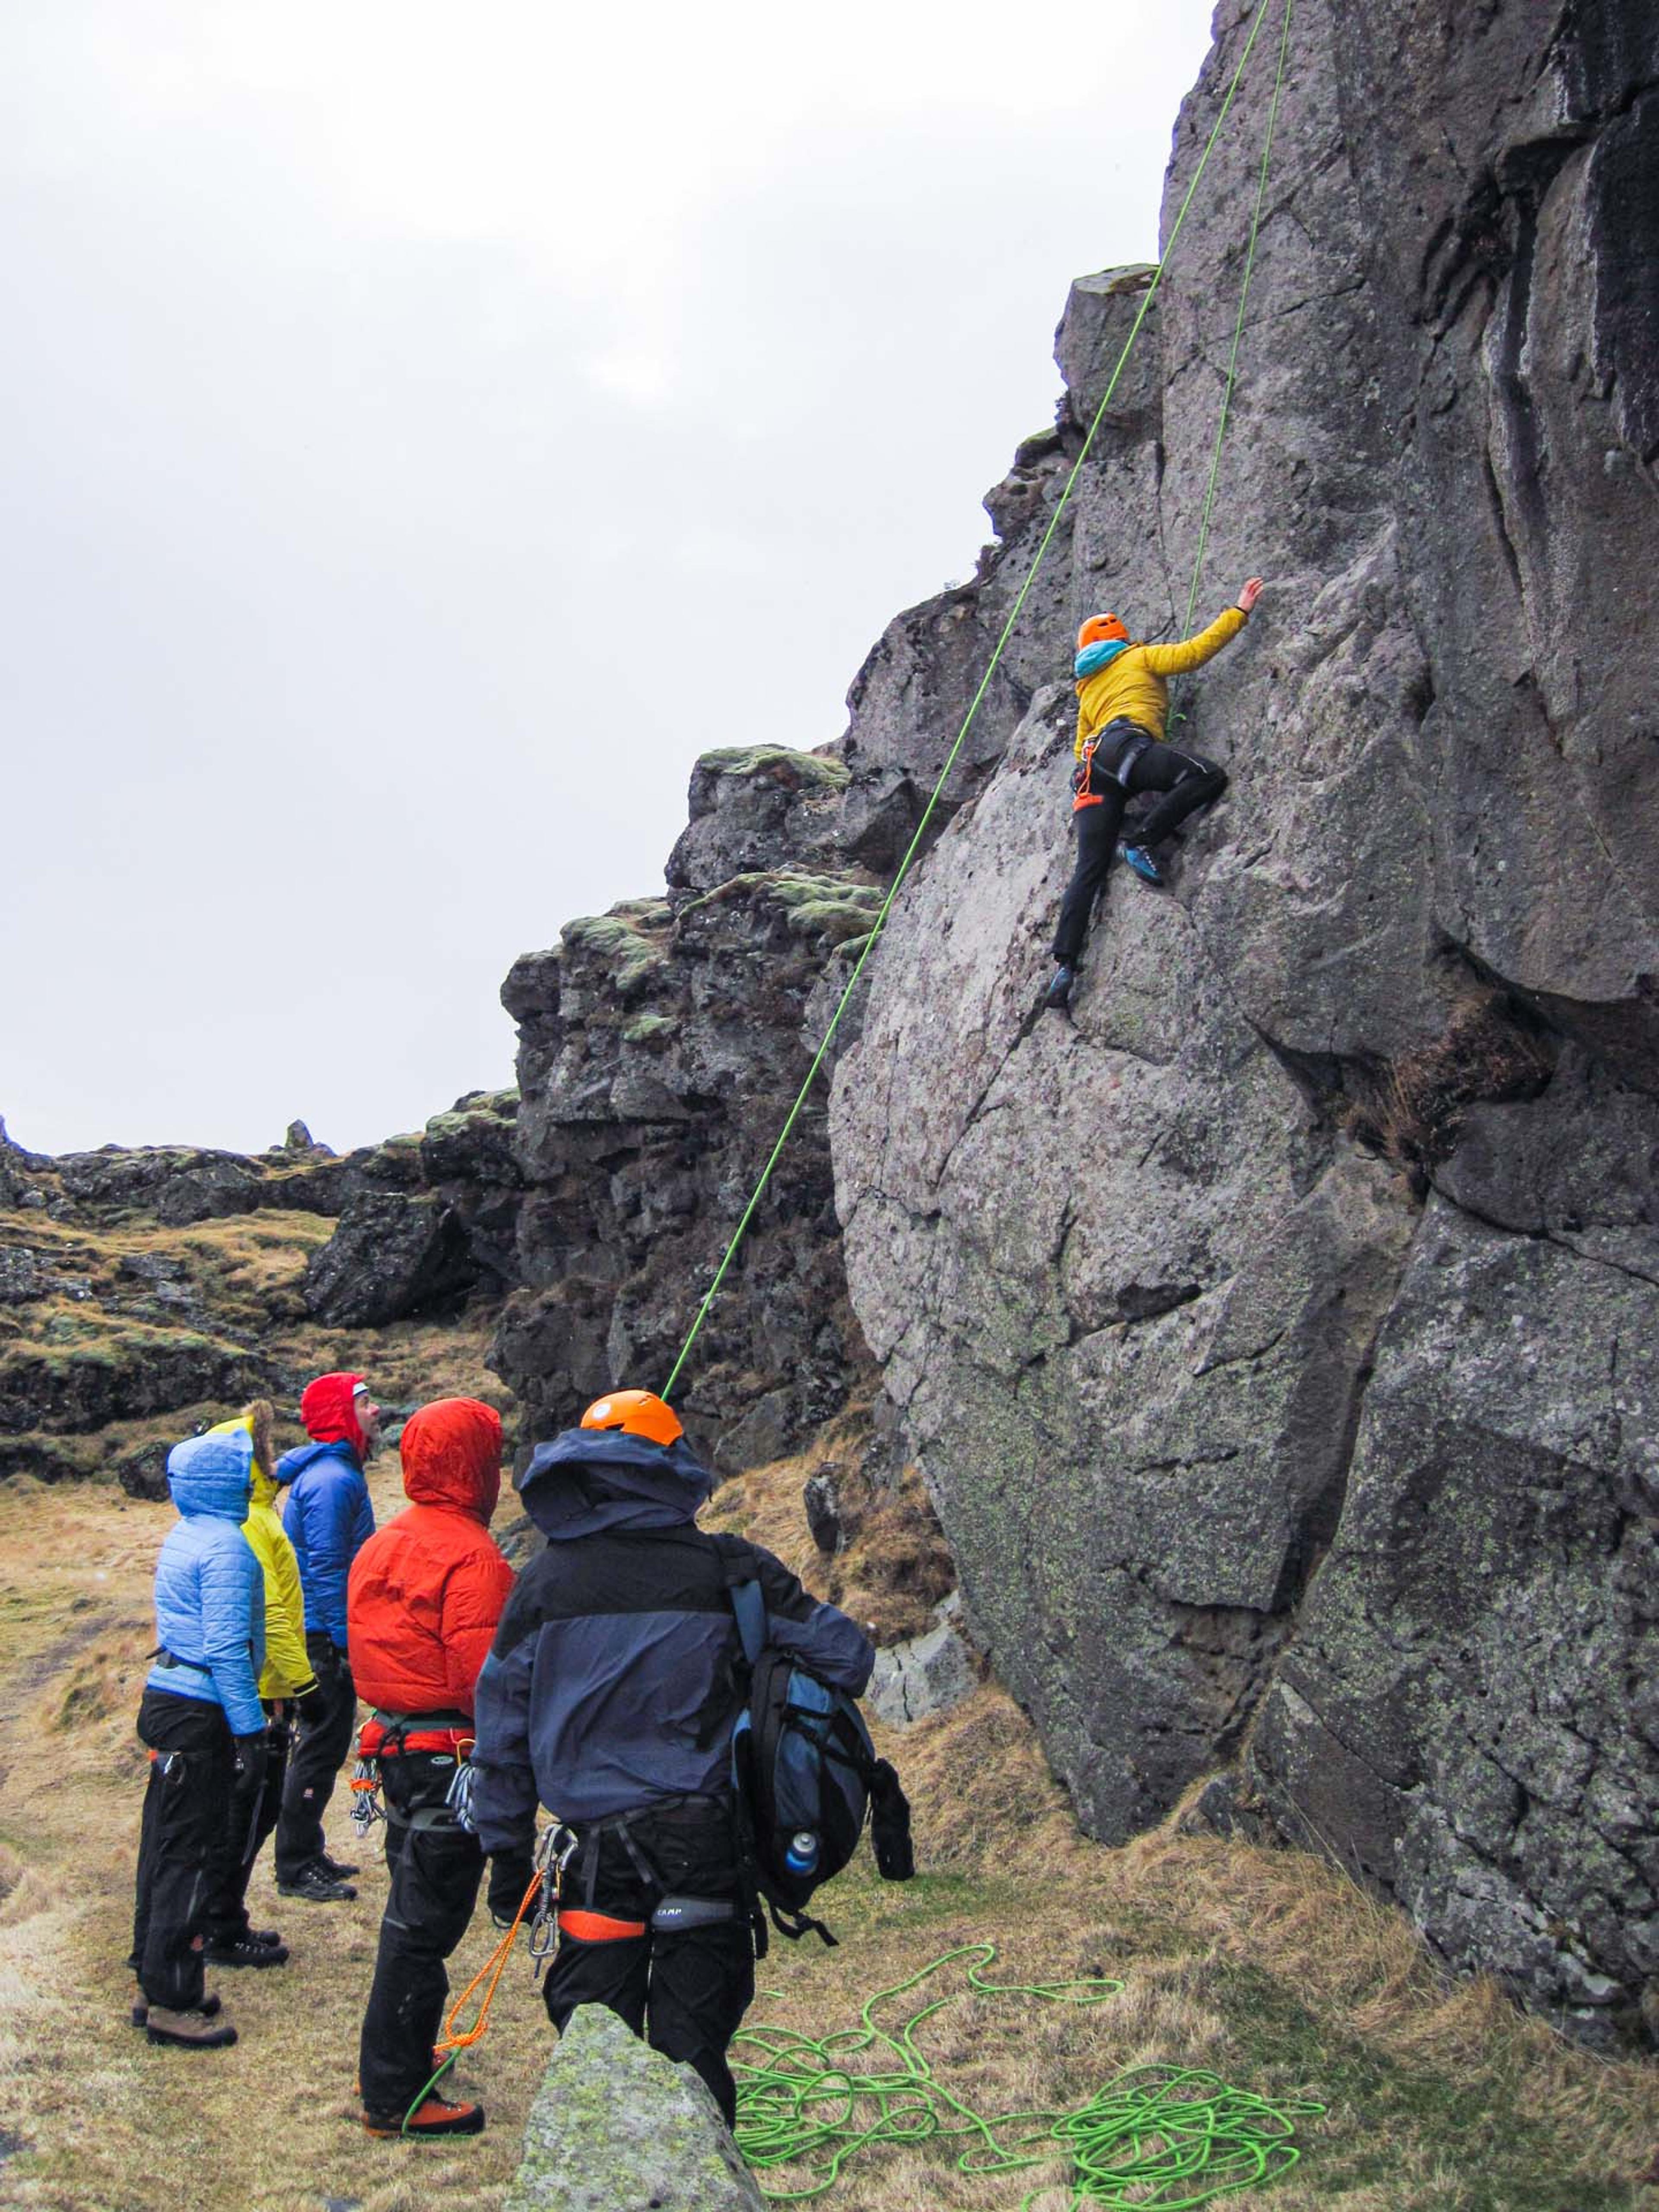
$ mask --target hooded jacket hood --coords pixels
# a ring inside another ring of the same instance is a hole
[[[251,1439],[244,1428],[224,1433],[210,1433],[189,1439],[173,1448],[167,1461],[168,1486],[175,1508],[184,1517],[210,1517],[242,1523],[248,1515],[252,1449]]]
[[[403,1428],[400,1446],[404,1492],[414,1504],[463,1510],[487,1528],[500,1495],[502,1429],[499,1415],[489,1406],[467,1397],[437,1400],[419,1409]]]
[[[250,1447],[251,1496],[255,1504],[272,1506],[278,1489],[274,1469],[267,1469],[259,1460],[253,1445],[252,1421],[249,1415],[239,1415],[213,1426],[207,1433],[216,1437],[240,1434],[248,1437]]]
[[[550,1541],[562,1541],[604,1531],[666,1528],[690,1523],[714,1491],[714,1482],[683,1437],[667,1448],[624,1432],[575,1428],[538,1447],[516,1484],[526,1511]]]
[[[366,1442],[355,1410],[355,1392],[366,1382],[362,1374],[334,1371],[317,1377],[306,1387],[300,1401],[301,1419],[308,1436],[316,1443],[345,1443],[362,1461]]]

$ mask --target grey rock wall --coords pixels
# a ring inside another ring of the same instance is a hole
[[[1247,635],[1179,696],[1181,738],[1229,768],[1229,796],[1186,840],[1164,898],[1113,876],[1069,1025],[1036,1010],[1068,855],[1065,799],[1072,625],[1103,604],[1157,635],[1184,612],[1272,76],[1265,48],[1208,168],[1169,277],[1056,543],[1004,690],[988,702],[945,833],[897,907],[873,969],[860,1041],[837,1071],[831,1132],[852,1298],[953,1544],[975,1637],[1033,1716],[1087,1826],[1114,1839],[1164,1813],[1188,1779],[1244,1747],[1281,1823],[1364,1868],[1457,1964],[1490,1967],[1585,2035],[1608,2042],[1659,2020],[1659,1729],[1650,1710],[1656,1652],[1656,957],[1659,801],[1650,647],[1659,411],[1659,25],[1649,9],[1393,1],[1352,11],[1299,4],[1199,619],[1260,569],[1272,582]],[[982,637],[1052,503],[1137,300],[1111,273],[1075,287],[1056,346],[1069,396],[990,507],[1012,533],[970,586],[903,617],[866,672],[843,758],[936,765],[955,732],[954,640]],[[1179,204],[1245,35],[1247,12],[1230,5],[1178,130],[1166,208]]]
[[[677,850],[675,890],[567,925],[558,947],[520,959],[502,989],[520,1030],[518,1158],[528,1188],[518,1227],[521,1289],[499,1324],[491,1362],[525,1403],[524,1445],[573,1424],[592,1399],[617,1385],[661,1389],[776,1139],[881,894],[859,868],[742,870],[765,832],[790,843],[773,818],[781,795],[806,816],[793,849],[811,844],[822,799],[843,781],[817,758],[721,754],[702,765],[693,794],[706,799]],[[723,1469],[775,1459],[871,1382],[868,1354],[846,1297],[826,1133],[827,1085],[811,1094],[721,1292],[705,1321],[675,1401]]]

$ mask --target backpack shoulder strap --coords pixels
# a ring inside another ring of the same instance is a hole
[[[720,1534],[714,1539],[721,1556],[726,1595],[735,1617],[745,1661],[751,1670],[757,1666],[768,1640],[769,1625],[764,1594],[756,1571],[752,1552],[740,1539]]]

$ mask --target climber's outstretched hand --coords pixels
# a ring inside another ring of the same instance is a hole
[[[1252,611],[1263,588],[1264,580],[1260,577],[1252,577],[1246,581],[1240,592],[1237,604],[1247,616]]]

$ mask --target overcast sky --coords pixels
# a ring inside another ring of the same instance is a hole
[[[833,7],[574,8],[544,1],[0,0],[0,1108],[15,1139],[43,1151],[175,1139],[258,1149],[297,1114],[339,1149],[416,1125],[463,1090],[511,1081],[514,1034],[496,991],[518,952],[553,943],[566,920],[658,889],[697,752],[732,743],[822,744],[843,730],[845,690],[890,617],[969,571],[989,528],[977,502],[1059,394],[1049,344],[1073,275],[1152,255],[1172,121],[1208,46],[1209,0],[1041,0],[1030,8],[844,0]]]

